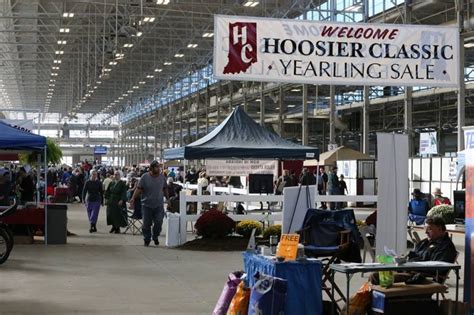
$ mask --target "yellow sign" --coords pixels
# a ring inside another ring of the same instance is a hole
[[[299,235],[297,234],[282,234],[281,237],[278,248],[277,257],[284,257],[285,261],[290,260],[296,260],[297,252],[299,241]]]

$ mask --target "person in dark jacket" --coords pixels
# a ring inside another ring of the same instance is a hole
[[[90,233],[97,232],[96,225],[101,205],[103,202],[103,190],[102,183],[98,179],[98,175],[96,170],[92,170],[90,178],[86,182],[82,191],[83,194],[82,199],[85,202],[87,210],[89,222],[90,222]]]
[[[19,188],[21,195],[21,203],[24,204],[29,201],[34,201],[34,193],[35,187],[34,182],[32,176],[27,173],[24,167],[21,167],[19,173],[20,177]]]
[[[307,168],[303,168],[301,176],[299,181],[301,185],[315,185],[316,183],[316,179],[312,173],[308,171],[308,169]]]
[[[127,186],[125,182],[121,180],[121,176],[119,171],[115,171],[113,181],[109,185],[106,192],[105,196],[107,200],[107,225],[112,225],[112,229],[108,232],[119,234],[120,232],[120,227],[127,227],[127,219],[124,213],[126,207],[127,195]]]
[[[408,253],[407,257],[409,262],[418,261],[441,261],[450,263],[454,263],[457,255],[457,252],[454,244],[446,231],[445,221],[440,217],[428,217],[426,221],[426,228],[425,230],[427,238],[419,242],[412,251]],[[435,272],[421,273],[412,272],[410,273],[395,273],[395,282],[422,283],[425,276],[433,277],[437,276]],[[370,281],[374,284],[379,284],[378,273],[373,273],[370,278]],[[445,277],[447,273],[439,272],[440,277]],[[436,281],[443,281],[439,277]]]

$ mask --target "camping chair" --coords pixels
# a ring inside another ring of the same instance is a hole
[[[136,211],[128,210],[128,209],[123,211],[123,215],[126,217],[127,221],[127,227],[126,225],[124,232],[123,230],[123,234],[126,234],[129,229],[132,233],[132,235],[142,234],[142,229],[143,225],[141,216],[139,216],[134,212]]]
[[[360,252],[358,244],[360,237],[356,224],[356,220],[352,209],[334,210],[308,209],[303,222],[303,226],[300,232],[300,241],[304,246],[306,255],[310,257],[322,258],[321,261],[323,265],[322,272],[322,283],[323,289],[339,311],[341,310],[337,302],[346,300],[345,296],[332,278],[331,275],[330,264],[337,263],[342,260],[352,262],[361,262]],[[332,288],[339,297],[332,295]]]

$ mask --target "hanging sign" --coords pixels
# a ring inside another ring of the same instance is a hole
[[[429,154],[438,154],[437,143],[437,132],[427,132],[425,133],[420,133],[420,155]]]
[[[214,76],[218,79],[226,80],[279,82],[316,84],[355,85],[400,86],[423,86],[456,87],[459,81],[459,28],[450,26],[345,23],[308,21],[298,20],[216,15],[214,21]]]
[[[0,119],[0,121],[1,121],[13,127],[27,132],[32,133],[32,132],[34,128],[33,120],[24,119],[24,120],[3,119]]]
[[[272,174],[276,177],[278,177],[278,162],[271,160],[241,160],[237,159],[221,160],[215,160],[211,159],[205,161],[206,167],[206,174],[210,176],[247,176],[250,174]]]

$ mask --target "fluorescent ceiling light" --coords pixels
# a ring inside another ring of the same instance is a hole
[[[56,53],[54,54],[60,55],[64,54],[64,51],[59,50],[54,52]]]
[[[136,36],[139,37],[143,35],[143,33],[139,31],[139,32],[136,33]]]
[[[140,86],[134,86],[131,88],[136,89],[140,88],[138,87]]]
[[[70,29],[68,28],[60,28],[59,31],[61,33],[69,33],[70,31]]]
[[[109,65],[115,65],[118,63],[115,61],[111,61],[110,60]]]
[[[288,108],[292,108],[296,107],[296,105],[288,105]]]
[[[158,72],[162,72],[162,69],[158,68],[157,68],[153,71]]]
[[[214,33],[211,32],[207,32],[203,34],[202,37],[209,38],[214,36]]]
[[[129,48],[133,47],[133,44],[131,43],[126,43],[126,45],[125,43],[123,47],[125,48]]]
[[[474,42],[472,42],[464,44],[465,49],[466,48],[470,48],[474,47]]]
[[[168,5],[170,2],[170,0],[158,0],[155,2],[159,5]]]
[[[57,64],[61,64],[62,61],[60,60],[54,60],[53,63]]]
[[[173,64],[170,62],[164,62],[165,67],[166,66],[169,66]]]
[[[197,44],[193,44],[191,43],[187,45],[187,48],[195,48],[199,45]]]
[[[179,58],[185,57],[184,56],[184,54],[178,54],[178,53],[174,55],[174,57]]]
[[[144,81],[141,81],[138,83],[142,85],[145,84],[147,83]]]
[[[152,75],[148,75],[145,77],[150,79],[155,77]]]
[[[259,3],[259,1],[246,1],[243,5],[246,7],[254,7],[258,5]]]
[[[74,17],[74,13],[70,13],[64,12],[63,15],[63,17],[68,18],[73,18]]]
[[[300,92],[301,90],[302,89],[295,88],[290,90],[292,91],[290,92]]]
[[[57,44],[60,45],[66,45],[67,43],[68,42],[64,40],[64,41],[59,40],[58,42],[57,40]]]

